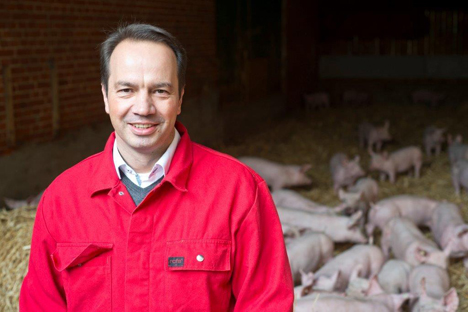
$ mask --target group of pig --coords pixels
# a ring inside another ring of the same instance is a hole
[[[450,284],[447,268],[449,258],[463,258],[465,267],[468,271],[468,226],[464,221],[457,205],[412,195],[398,195],[378,201],[379,185],[374,179],[367,177],[359,164],[359,156],[351,160],[343,153],[337,153],[331,158],[330,166],[334,189],[342,203],[335,207],[329,207],[312,201],[287,187],[312,183],[305,173],[311,166],[284,165],[256,157],[244,157],[238,158],[262,176],[271,189],[281,223],[295,286],[295,311],[400,311],[407,300],[411,311],[456,311],[459,303],[456,291]],[[395,183],[397,173],[414,169],[415,177],[419,177],[423,155],[421,148],[414,146],[406,147],[390,154],[379,152],[384,142],[392,139],[389,133],[389,121],[381,127],[364,122],[359,127],[359,142],[362,147],[367,147],[371,157],[370,170],[380,170],[382,179],[388,176],[391,183]],[[453,168],[454,185],[468,185],[468,147],[462,144],[460,135],[453,140],[448,138],[448,152]],[[445,130],[430,126],[424,131],[423,143],[426,153],[440,155]],[[333,258],[335,243],[357,243]],[[373,244],[376,227],[381,233],[380,248]],[[430,230],[434,241],[426,237],[419,227]]]

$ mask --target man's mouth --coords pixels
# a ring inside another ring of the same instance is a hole
[[[152,127],[156,125],[154,124],[138,124],[134,123],[136,124],[130,124],[134,127],[140,129],[147,129]]]

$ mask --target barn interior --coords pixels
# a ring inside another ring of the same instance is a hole
[[[22,279],[27,269],[30,239],[35,213],[34,206],[6,210],[5,198],[24,200],[38,195],[63,171],[85,158],[101,150],[113,129],[103,108],[99,67],[99,46],[108,32],[124,23],[145,22],[165,28],[179,39],[187,50],[189,60],[183,108],[179,119],[187,128],[193,140],[235,157],[248,156],[260,157],[283,164],[311,164],[313,168],[306,173],[313,180],[312,185],[291,188],[305,197],[323,205],[336,206],[340,201],[334,190],[329,163],[334,154],[359,155],[367,176],[379,180],[379,173],[368,170],[370,157],[367,149],[358,147],[358,127],[363,121],[379,125],[389,120],[393,140],[384,144],[383,149],[391,153],[405,146],[423,146],[423,134],[428,125],[446,129],[446,134],[468,136],[468,4],[455,0],[369,1],[280,0],[262,1],[238,0],[170,1],[115,1],[77,0],[66,2],[46,0],[32,1],[18,0],[0,2],[0,153],[0,195],[1,249],[0,310],[15,311]],[[445,141],[440,155],[425,156],[420,179],[405,173],[397,175],[396,184],[379,181],[379,199],[401,194],[411,194],[454,203],[460,206],[464,221],[468,220],[468,194],[463,191],[457,196],[452,185],[451,166]],[[468,310],[468,279],[462,259],[451,259],[448,271],[460,301],[459,311]],[[421,90],[430,92],[434,97],[418,101],[411,95]],[[347,91],[367,95],[359,100],[345,99]],[[306,95],[326,95],[327,100],[308,101]],[[336,254],[349,248],[352,244],[336,244]]]

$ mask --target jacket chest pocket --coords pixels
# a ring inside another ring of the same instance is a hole
[[[114,244],[108,243],[57,243],[57,248],[51,256],[55,269],[61,273],[63,279],[67,302],[68,311],[111,311],[111,251]]]
[[[165,300],[167,300],[167,305],[168,311],[227,311],[229,307],[229,303],[231,291],[231,242],[227,240],[211,239],[203,239],[199,240],[187,240],[171,241],[166,243],[165,262],[164,266],[165,270]]]

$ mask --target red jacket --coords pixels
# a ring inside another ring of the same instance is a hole
[[[125,186],[118,178],[112,159],[112,149],[116,134],[110,136],[104,151],[88,158],[61,174],[44,193],[38,208],[33,233],[29,269],[23,283],[20,295],[20,311],[200,311],[291,311],[293,304],[293,285],[278,216],[266,184],[256,173],[233,158],[192,142],[183,126],[177,123],[181,138],[167,175],[147,196],[139,206],[135,205]]]

